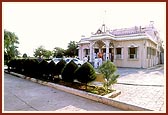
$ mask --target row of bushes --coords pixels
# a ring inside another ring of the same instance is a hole
[[[87,62],[82,65],[83,66],[78,67],[78,65],[72,61],[70,61],[67,65],[66,62],[63,60],[62,60],[56,64],[52,61],[49,63],[45,60],[40,61],[36,59],[14,59],[16,60],[12,60],[7,64],[9,73],[11,71],[23,74],[27,76],[33,77],[38,79],[47,80],[54,82],[61,79],[60,78],[60,77],[57,77],[61,75],[61,78],[64,81],[68,82],[72,82],[76,79],[81,82],[83,83],[87,83],[94,80],[96,77],[95,71],[91,64]]]

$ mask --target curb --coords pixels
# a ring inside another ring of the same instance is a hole
[[[152,110],[151,110],[144,108],[133,105],[118,101],[111,99],[113,98],[108,98],[108,94],[104,96],[102,96],[86,92],[75,89],[68,87],[60,85],[50,82],[48,82],[44,81],[29,77],[24,76],[24,75],[13,72],[11,72],[5,71],[5,73],[9,74],[25,79],[29,80],[33,82],[41,84],[47,86],[60,90],[79,96],[95,101],[108,105],[124,110],[129,111],[154,111]],[[117,92],[120,93],[122,92]]]

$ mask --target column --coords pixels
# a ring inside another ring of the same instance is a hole
[[[82,60],[81,51],[81,45],[79,46],[78,55],[79,59]]]
[[[83,57],[87,56],[86,55],[86,49],[83,49]]]
[[[114,46],[113,47],[113,57],[114,55],[113,60],[114,65],[115,64],[116,54],[116,50]]]
[[[83,61],[83,45],[81,48],[81,58]]]
[[[106,62],[109,58],[109,41],[107,39],[105,43],[106,43]]]
[[[93,42],[91,40],[90,42],[90,47],[89,45],[90,49],[90,62],[93,62],[93,45],[92,47]]]
[[[101,52],[101,48],[99,48],[99,52]]]

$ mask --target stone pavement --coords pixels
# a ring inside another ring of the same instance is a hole
[[[128,68],[118,68],[117,73],[119,73],[120,77],[118,79],[118,83],[129,84],[142,85],[151,86],[149,85],[154,86],[161,86],[163,87],[166,82],[166,76],[163,75],[167,75],[164,72],[164,67],[163,65],[159,65],[154,68],[148,69],[144,69]]]
[[[116,89],[121,91],[121,94],[117,97],[113,99],[115,100],[127,103],[133,105],[156,111],[164,111],[166,102],[165,98],[166,90],[166,75],[164,72],[164,65],[159,65],[154,68],[144,69],[118,68],[117,74],[118,72],[120,75],[120,77],[118,79],[118,83],[113,86]]]
[[[100,111],[98,112],[104,111],[108,112],[113,111],[121,111],[123,110],[107,105],[94,101],[84,98],[62,91],[36,83],[11,75],[5,73],[4,76],[4,91],[3,108],[4,112],[9,112],[16,111],[14,112],[31,111],[52,111],[53,114],[54,110],[56,112],[79,112],[96,111]]]

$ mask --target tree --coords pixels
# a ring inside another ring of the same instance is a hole
[[[77,42],[73,41],[70,41],[70,43],[68,43],[68,48],[65,53],[65,54],[72,57],[73,56],[74,56],[78,55],[78,51],[77,46],[78,48]]]
[[[75,78],[79,81],[85,84],[86,86],[87,89],[87,83],[88,83],[96,79],[96,75],[95,71],[93,67],[90,63],[87,62],[85,63],[81,66],[75,71]]]
[[[38,47],[36,50],[35,48],[34,56],[37,57],[41,57],[42,56],[45,49],[44,50],[44,46],[42,46]]]
[[[65,50],[61,48],[57,47],[55,47],[53,51],[53,57],[62,58],[64,56]]]
[[[18,49],[17,44],[19,44],[18,38],[15,34],[15,33],[5,30],[4,31],[4,56],[5,62],[9,62],[8,61],[15,58],[19,56],[19,51],[17,49],[17,47]]]
[[[109,86],[110,86],[116,83],[117,81],[117,77],[118,79],[119,75],[116,75],[115,72],[117,69],[115,65],[110,61],[109,60],[107,61],[100,66],[98,70],[101,74],[102,72],[104,79],[105,77],[106,83],[105,81],[104,86],[107,92]]]
[[[52,56],[52,51],[48,50],[44,50],[43,58],[44,57],[48,59]]]
[[[27,58],[28,57],[26,53],[24,53],[22,57],[25,58]]]
[[[35,48],[34,56],[37,57],[50,58],[52,56],[52,52],[48,50],[45,49],[44,46],[42,46],[38,47],[36,50]]]

